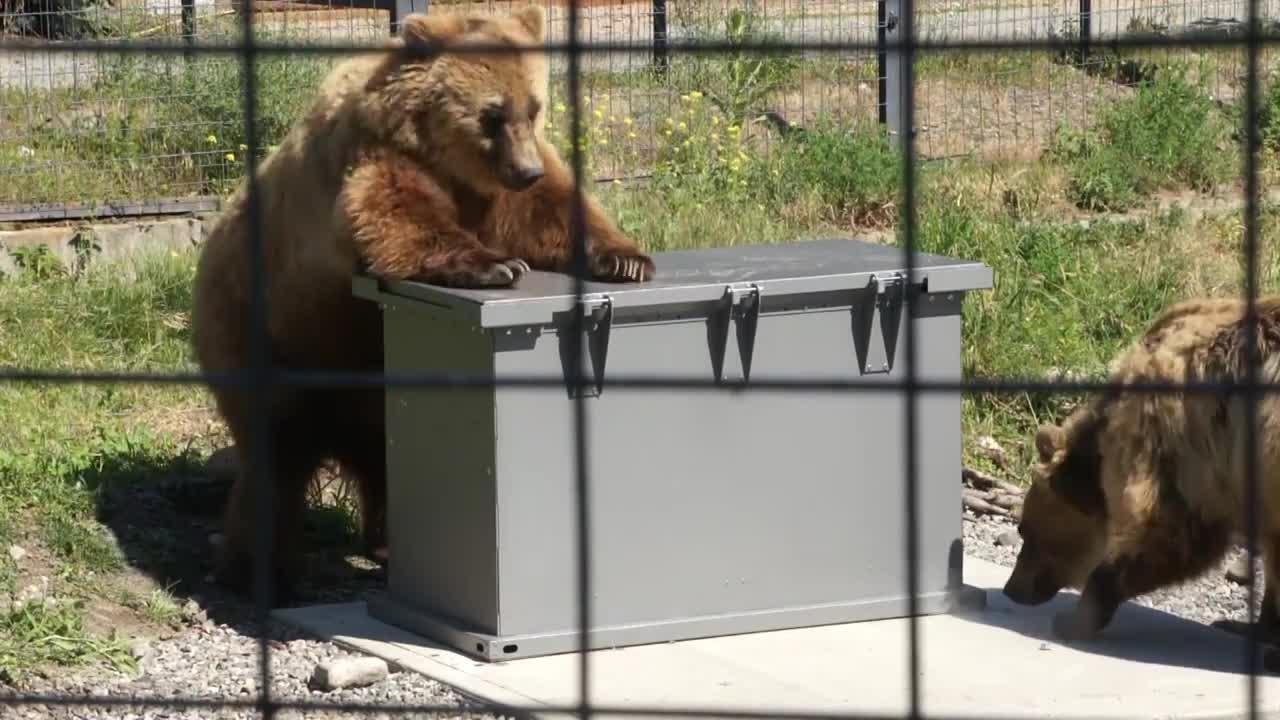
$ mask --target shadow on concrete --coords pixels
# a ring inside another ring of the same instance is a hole
[[[1120,607],[1110,625],[1097,638],[1068,646],[1078,651],[1127,661],[1237,675],[1247,677],[1245,636],[1134,603],[1129,601]],[[986,607],[980,610],[956,611],[955,618],[1015,633],[1043,643],[1047,650],[1067,645],[1052,634],[1051,624],[1054,614],[1074,607],[1079,599],[1079,593],[1064,590],[1050,602],[1034,607],[1017,605],[1003,595],[1001,587],[979,582],[987,597]],[[1257,674],[1275,677],[1277,673],[1264,671],[1263,660],[1268,646],[1259,644]]]

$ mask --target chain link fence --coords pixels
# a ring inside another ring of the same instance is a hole
[[[229,43],[239,38],[239,7],[223,0],[100,0],[5,0],[0,31],[8,41],[0,64],[0,219],[55,218],[85,206],[106,214],[143,214],[167,208],[205,208],[243,177],[246,159],[235,94],[241,83],[237,62],[229,56],[141,56],[90,50],[94,42]],[[587,105],[588,163],[594,179],[643,178],[658,158],[657,141],[683,95],[697,91],[742,125],[790,129],[830,117],[846,124],[885,122],[889,91],[885,84],[883,15],[892,2],[831,0],[815,3],[792,0],[593,0],[582,5],[582,41],[628,47],[583,57],[582,98]],[[1244,52],[1236,47],[1116,50],[1104,44],[1114,37],[1239,36],[1246,13],[1244,0],[1159,1],[1089,0],[924,0],[913,10],[922,40],[947,42],[1082,38],[1092,39],[1072,52],[920,52],[916,70],[917,140],[922,157],[1021,156],[1040,152],[1058,127],[1087,128],[1107,103],[1124,96],[1157,65],[1176,58],[1191,62],[1221,104],[1239,104],[1244,80]],[[282,0],[255,4],[255,31],[264,42],[369,44],[387,36],[397,8],[338,1],[307,3]],[[264,148],[280,136],[333,60],[330,56],[267,57],[259,68]],[[862,48],[764,56],[733,50],[733,46],[760,42],[854,44]],[[665,49],[671,43],[724,42],[730,54],[679,56]],[[552,41],[566,37],[568,13],[563,2],[546,2]],[[510,3],[487,0],[441,6],[503,11]],[[552,67],[563,108],[566,60],[556,58]],[[83,52],[49,52],[42,43],[85,42]],[[1260,14],[1273,18],[1277,0],[1261,0]]]

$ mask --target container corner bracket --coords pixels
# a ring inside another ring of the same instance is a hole
[[[853,336],[861,374],[886,374],[892,372],[907,285],[905,275],[900,272],[889,272],[872,274],[864,291],[870,295],[871,303],[859,302],[853,306]]]

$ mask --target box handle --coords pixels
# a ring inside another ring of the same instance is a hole
[[[715,380],[719,383],[723,381],[723,362],[727,344],[728,327],[731,319],[735,321],[737,339],[744,382],[749,380],[760,307],[760,294],[758,285],[753,283],[747,286],[726,286],[718,311],[712,314],[708,321],[708,337]]]
[[[853,333],[861,374],[886,374],[892,372],[901,320],[901,312],[907,285],[904,274],[900,272],[874,273],[869,280],[867,290],[871,295],[871,303],[855,303],[853,315]]]

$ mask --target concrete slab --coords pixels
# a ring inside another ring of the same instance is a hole
[[[1131,603],[1123,606],[1103,637],[1086,645],[1071,648],[1054,641],[1048,631],[1051,614],[1077,600],[1067,592],[1039,609],[1014,606],[999,592],[1009,570],[990,563],[966,557],[965,582],[988,591],[987,609],[919,620],[921,711],[927,715],[982,718],[1248,718],[1244,638]],[[894,619],[590,652],[591,701],[614,708],[767,713],[850,713],[905,716],[908,711],[908,620]],[[362,602],[280,610],[276,616],[321,637],[382,658],[455,687],[469,695],[507,706],[564,708],[578,703],[580,657],[572,654],[484,664],[367,616]],[[1280,717],[1280,677],[1264,676],[1258,682],[1259,717]]]

